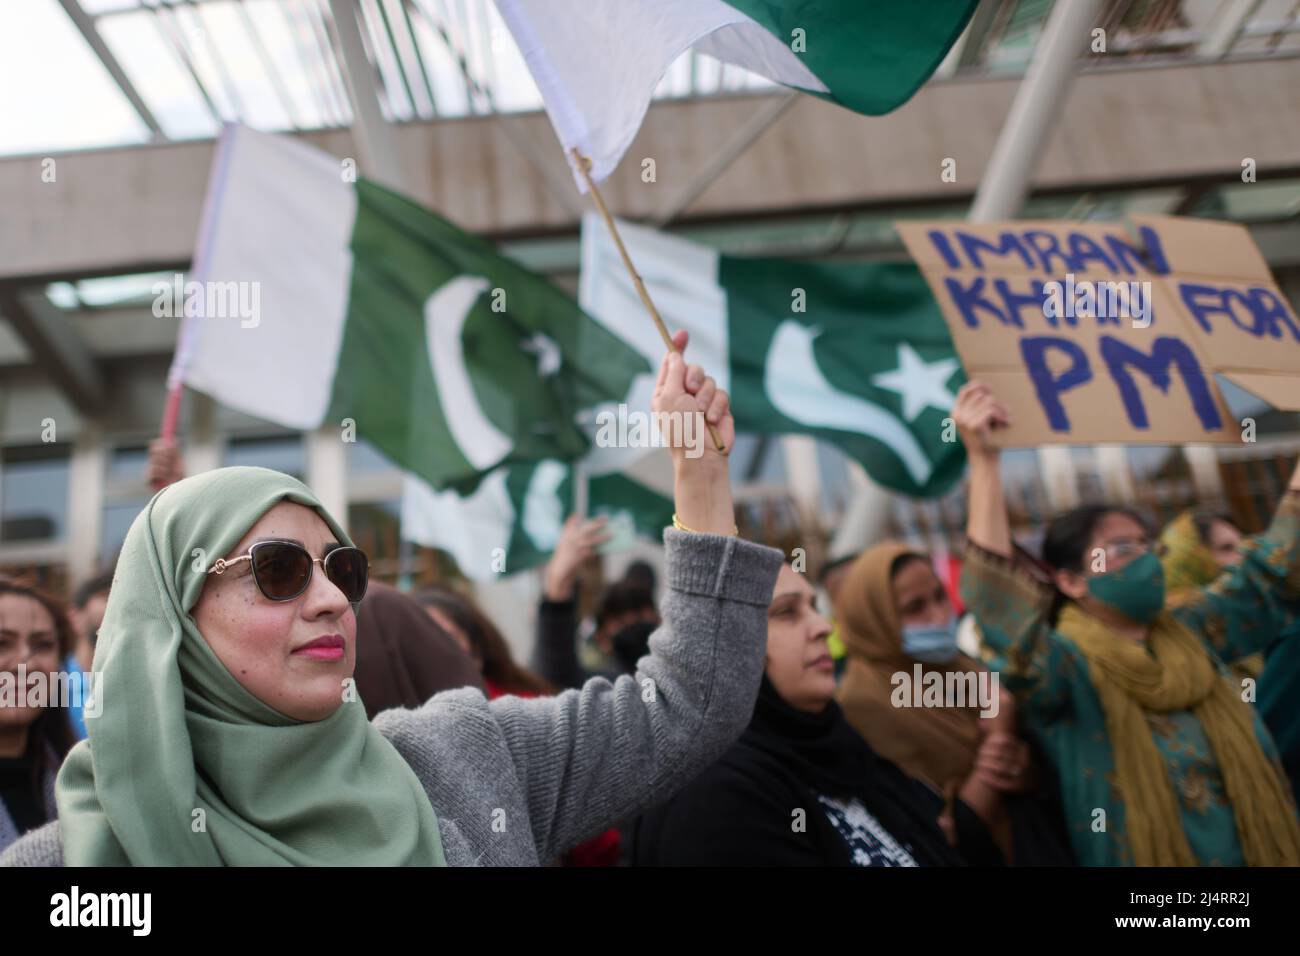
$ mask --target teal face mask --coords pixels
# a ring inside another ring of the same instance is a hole
[[[952,661],[958,653],[957,634],[957,621],[953,619],[944,625],[937,626],[927,625],[905,625],[902,630],[902,646],[905,654],[917,660],[929,663],[946,663]]]
[[[1149,551],[1118,570],[1088,578],[1088,591],[1093,597],[1118,611],[1127,617],[1142,624],[1151,624],[1164,607],[1165,589],[1163,568],[1155,552]]]

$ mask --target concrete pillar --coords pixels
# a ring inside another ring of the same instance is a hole
[[[1135,503],[1137,498],[1133,477],[1125,447],[1116,445],[1102,445],[1095,448],[1098,469],[1107,502],[1126,503]]]
[[[185,398],[189,402],[190,417],[185,446],[185,463],[187,475],[197,474],[221,467],[222,443],[218,438],[215,428],[215,401],[208,395],[190,390]]]
[[[1038,450],[1038,455],[1048,499],[1053,511],[1064,511],[1080,505],[1080,498],[1074,461],[1069,446],[1042,446]]]
[[[69,580],[74,587],[94,574],[98,569],[104,505],[104,493],[107,459],[102,430],[96,422],[84,419],[72,449],[69,468],[69,505],[68,566]]]
[[[1183,453],[1187,459],[1198,498],[1204,501],[1222,500],[1226,497],[1216,449],[1211,445],[1188,445],[1183,447]]]
[[[307,483],[324,506],[346,532],[348,524],[347,493],[347,463],[340,428],[335,423],[327,423],[320,428],[305,434],[307,457]]]

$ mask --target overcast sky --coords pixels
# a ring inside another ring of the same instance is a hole
[[[313,44],[300,41],[309,29],[306,4],[318,0],[247,0],[242,4],[220,0],[193,5],[180,0],[81,0],[87,12],[114,14],[98,21],[98,31],[170,139],[213,137],[219,125],[163,30],[174,30],[189,48],[218,112],[264,129],[311,128],[338,124],[319,61],[312,59]],[[150,133],[56,0],[0,0],[0,154],[28,154],[146,142]],[[452,26],[455,43],[466,52],[474,76],[491,87],[497,107],[506,111],[541,108],[540,98],[514,43],[490,0],[416,0],[419,5]],[[458,64],[423,18],[412,22],[441,115],[462,115],[470,110]],[[762,79],[702,57],[697,60],[693,88],[704,91],[768,86]],[[410,93],[397,76],[397,65],[384,55],[379,65],[394,92],[398,120],[429,113],[428,93],[418,86]],[[658,89],[659,94],[686,95],[693,89],[689,58],[683,57],[671,68]],[[246,31],[246,14],[283,84],[278,88]],[[175,8],[162,25],[149,8],[161,4]],[[394,11],[397,0],[364,0],[363,8],[373,15],[377,1]],[[223,78],[232,78],[233,96]]]

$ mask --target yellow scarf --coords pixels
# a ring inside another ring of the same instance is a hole
[[[1089,663],[1090,676],[1101,702],[1126,815],[1128,837],[1134,863],[1140,866],[1188,866],[1198,864],[1181,826],[1178,799],[1143,712],[1173,712],[1191,710],[1206,732],[1230,802],[1247,865],[1300,866],[1300,827],[1289,793],[1256,738],[1252,712],[1218,671],[1199,639],[1167,612],[1161,615],[1151,629],[1145,646],[1114,636],[1105,624],[1071,603],[1062,610],[1057,629],[1079,647]]]

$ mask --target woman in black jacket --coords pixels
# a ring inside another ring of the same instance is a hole
[[[827,644],[831,626],[814,608],[814,591],[803,576],[785,565],[781,571],[769,609],[766,667],[752,721],[742,737],[727,753],[669,801],[643,815],[635,826],[634,865],[836,865],[891,866],[999,865],[1003,862],[980,819],[959,798],[947,806],[942,795],[878,756],[845,720],[835,700],[834,668]]]

